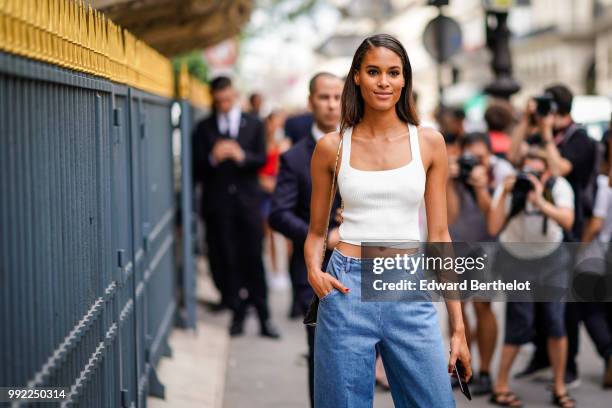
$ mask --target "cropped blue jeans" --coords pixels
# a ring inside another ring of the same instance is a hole
[[[390,386],[395,408],[419,407],[436,408],[455,407],[447,365],[449,353],[444,347],[436,310],[431,301],[417,301],[367,302],[361,300],[361,263],[367,261],[345,256],[335,249],[326,270],[351,290],[346,294],[334,289],[320,300],[315,337],[314,390],[315,408],[359,408],[372,407],[375,384],[375,374],[376,344],[379,349]]]

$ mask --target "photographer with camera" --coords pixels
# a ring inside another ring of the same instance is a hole
[[[510,176],[496,189],[488,216],[489,234],[499,234],[500,248],[495,260],[495,271],[504,276],[527,276],[536,287],[544,281],[549,294],[556,288],[562,289],[567,277],[571,263],[570,255],[561,244],[563,240],[563,232],[571,229],[574,221],[574,194],[568,181],[562,177],[553,176],[549,166],[549,158],[546,150],[534,146],[529,149],[519,173],[515,176]],[[520,406],[520,399],[509,389],[508,378],[512,365],[521,345],[531,341],[535,327],[535,304],[530,297],[526,296],[525,302],[508,302],[506,308],[506,329],[498,376],[491,402],[503,406]],[[548,351],[553,371],[552,404],[567,408],[575,406],[575,401],[568,395],[564,380],[567,349],[567,341],[564,318],[565,306],[561,300],[539,303],[542,314],[542,324],[546,334]],[[515,243],[527,244],[522,246]]]
[[[590,215],[595,195],[594,186],[598,172],[598,158],[595,143],[588,135],[585,129],[574,122],[570,114],[573,100],[573,95],[569,89],[562,85],[555,85],[546,89],[543,95],[532,98],[528,103],[524,115],[513,133],[508,159],[515,164],[520,162],[529,145],[541,145],[546,150],[548,165],[553,175],[565,177],[572,187],[575,197],[575,221],[571,232],[566,233],[566,241],[579,241],[581,236],[585,221]]]
[[[491,194],[506,176],[515,173],[510,163],[492,154],[489,136],[483,133],[469,133],[460,141],[460,155],[449,155],[449,176],[447,188],[447,205],[449,224],[449,231],[454,242],[476,243],[496,240],[487,231],[486,215],[491,205]],[[478,346],[480,359],[479,364],[479,374],[475,379],[471,388],[474,395],[482,395],[490,393],[492,389],[492,381],[490,375],[490,366],[497,338],[497,321],[489,302],[473,302],[476,317],[475,340]],[[467,340],[471,343],[470,331],[466,330]],[[463,315],[468,328],[467,316]]]
[[[453,240],[468,242],[490,241],[494,239],[487,233],[486,218],[491,202],[491,194],[507,175],[514,173],[512,165],[507,161],[492,154],[490,140],[485,133],[473,132],[465,135],[460,144],[459,155],[449,155],[449,175],[447,187],[447,206],[450,232]]]
[[[548,164],[553,175],[566,177],[574,192],[574,224],[572,230],[564,232],[564,240],[571,242],[580,241],[586,221],[591,215],[597,187],[596,180],[599,168],[599,157],[595,142],[587,134],[585,129],[574,122],[570,114],[573,100],[573,95],[569,89],[561,84],[545,88],[544,94],[529,101],[523,118],[515,129],[508,157],[514,163],[518,163],[529,145],[539,145],[544,147],[548,156]],[[581,313],[575,305],[571,303],[567,305],[566,322],[569,344],[568,362],[565,382],[571,387],[579,384],[577,368],[575,360],[578,350],[578,326],[581,319]],[[545,351],[543,338],[538,334],[535,339],[536,350],[530,364],[518,375],[522,377],[534,375],[540,370],[549,366],[548,357]]]

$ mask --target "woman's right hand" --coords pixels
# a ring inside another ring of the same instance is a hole
[[[319,270],[318,271],[312,272],[308,274],[308,281],[315,293],[320,299],[330,293],[334,288],[338,290],[342,293],[349,293],[349,288],[345,287],[340,281],[330,274]]]

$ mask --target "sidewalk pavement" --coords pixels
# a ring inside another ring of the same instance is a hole
[[[151,408],[223,408],[223,393],[225,384],[229,339],[226,328],[207,324],[200,320],[196,332],[190,330],[174,329],[170,337],[169,343],[172,350],[172,358],[162,358],[157,370],[160,380],[165,386],[166,395],[164,400],[152,397],[148,397],[147,406]]]

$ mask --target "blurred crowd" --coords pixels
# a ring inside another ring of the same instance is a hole
[[[440,129],[446,140],[449,163],[447,194],[449,228],[453,241],[472,242],[498,241],[500,249],[495,259],[496,269],[506,269],[510,273],[526,273],[567,281],[583,253],[599,261],[583,272],[595,279],[604,279],[608,244],[612,230],[612,190],[609,183],[609,137],[607,131],[601,142],[591,138],[584,127],[574,122],[571,115],[573,96],[568,88],[559,84],[543,89],[542,94],[530,98],[524,109],[515,109],[506,101],[492,101],[484,114],[487,132],[464,132],[465,115],[461,109],[442,108],[437,115]],[[492,394],[491,401],[500,405],[519,406],[522,401],[509,387],[509,373],[520,346],[530,342],[535,342],[536,350],[529,364],[516,376],[531,377],[546,369],[552,369],[555,394],[564,395],[566,389],[579,385],[580,378],[576,361],[579,350],[578,328],[582,322],[595,345],[604,367],[601,383],[604,388],[612,387],[612,309],[609,303],[585,302],[577,303],[553,302],[509,302],[506,306],[505,322],[498,322],[489,302],[474,302],[475,329],[469,333],[471,342],[478,347],[479,359],[476,364],[479,373],[474,380],[473,390],[476,395]],[[498,328],[503,324],[505,333],[498,371],[494,377],[490,371],[497,340]],[[563,242],[574,242],[581,247],[577,256],[569,252]],[[557,402],[561,406],[574,406],[568,397]],[[513,243],[531,244],[520,247]]]
[[[608,244],[612,234],[612,190],[609,177],[610,149],[608,131],[600,141],[589,136],[585,127],[571,119],[573,92],[559,83],[530,98],[525,106],[518,107],[505,100],[490,100],[483,118],[487,131],[466,132],[466,115],[461,107],[440,106],[435,113],[435,123],[446,142],[448,161],[447,200],[449,231],[454,242],[500,242],[495,261],[498,268],[525,271],[567,280],[578,258],[567,251],[562,243],[575,242],[590,259],[599,259],[586,272],[596,281],[605,277]],[[229,309],[233,314],[230,335],[241,335],[250,304],[257,310],[262,336],[277,338],[282,336],[269,317],[267,290],[291,285],[293,301],[287,315],[299,325],[313,293],[308,284],[302,249],[308,228],[310,201],[310,158],[317,142],[324,134],[338,129],[343,80],[329,73],[318,73],[309,84],[308,112],[290,115],[280,110],[266,110],[262,94],[252,94],[244,107],[229,78],[217,77],[211,84],[214,107],[211,116],[200,123],[193,136],[194,181],[201,186],[200,214],[204,222],[210,271],[221,298],[220,303],[208,306],[214,311]],[[478,350],[478,361],[473,361],[476,374],[471,386],[474,395],[490,395],[490,402],[504,406],[521,406],[521,397],[509,387],[509,375],[520,346],[533,341],[536,347],[530,362],[516,376],[526,378],[552,371],[553,402],[560,406],[575,406],[567,390],[578,385],[579,328],[583,323],[602,360],[602,387],[612,389],[612,302],[546,302],[508,302],[504,320],[499,322],[489,302],[466,302],[464,309],[473,308],[475,320],[466,324],[469,344]],[[330,221],[328,248],[332,249],[338,240],[337,226],[341,220],[337,198]],[[380,358],[376,367],[378,385],[388,388]],[[314,328],[308,327],[309,361],[312,365]],[[505,333],[501,350],[496,350],[498,332]],[[499,358],[499,371],[491,373],[492,358]],[[534,243],[521,249],[512,243]]]

